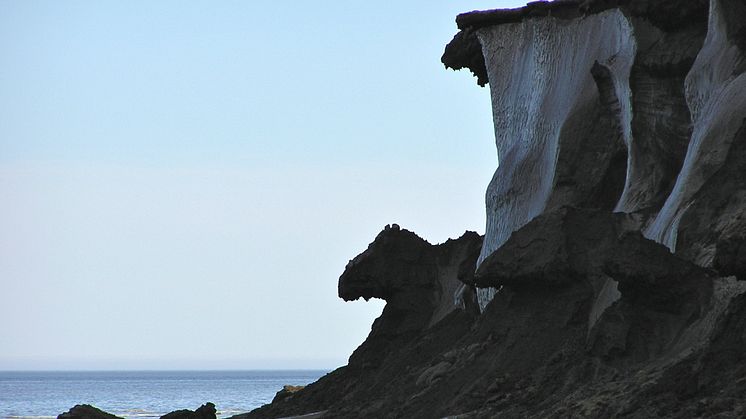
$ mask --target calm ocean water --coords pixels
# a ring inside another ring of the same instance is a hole
[[[271,401],[275,394],[284,385],[305,385],[318,379],[329,371],[152,371],[130,372],[97,372],[0,372],[0,419],[42,419],[53,418],[77,404],[87,403],[118,416],[134,419],[157,417],[174,410],[183,409],[193,410],[208,401],[215,403],[220,418],[249,411]]]

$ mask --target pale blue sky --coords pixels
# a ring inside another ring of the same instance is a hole
[[[385,224],[396,222],[434,243],[460,235],[466,229],[484,232],[483,195],[496,164],[488,89],[478,88],[469,73],[446,71],[438,59],[456,30],[454,16],[461,11],[523,5],[515,1],[306,2],[302,1],[4,1],[0,1],[0,282],[0,369],[331,368],[345,364],[348,355],[364,338],[383,304],[379,301],[344,303],[336,297],[337,279],[348,259],[361,252]]]

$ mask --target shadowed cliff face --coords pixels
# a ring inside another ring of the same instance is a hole
[[[690,260],[694,260],[706,265],[711,265],[723,275],[735,275],[746,281],[746,189],[744,178],[746,170],[746,119],[744,119],[738,132],[734,135],[732,144],[722,165],[702,186],[692,198],[692,203],[681,218],[677,243],[677,254]]]
[[[482,242],[482,237],[473,232],[466,232],[461,238],[433,246],[412,232],[393,225],[385,228],[365,251],[349,262],[339,280],[339,296],[347,301],[363,298],[381,298],[387,302],[382,314],[374,323],[368,338],[350,357],[350,365],[376,365],[386,354],[386,347],[393,342],[403,339],[409,339],[437,323],[453,311],[459,310],[473,316],[479,313],[473,285],[467,285],[459,279],[459,272],[473,272]]]

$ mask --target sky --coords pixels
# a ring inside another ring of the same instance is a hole
[[[376,300],[345,303],[337,297],[337,280],[348,260],[364,250],[386,224],[397,223],[436,244],[467,230],[484,231],[484,191],[497,165],[488,88],[479,88],[468,71],[452,72],[439,63],[443,48],[456,32],[454,17],[463,11],[522,6],[518,1],[429,0],[402,2],[338,1],[70,1],[0,0],[0,349],[0,370],[191,369],[331,369],[345,364],[352,351],[364,340],[385,302]]]

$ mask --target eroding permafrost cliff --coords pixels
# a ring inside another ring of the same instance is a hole
[[[701,45],[705,32],[705,20],[698,17],[702,7],[689,5],[687,19],[657,26],[648,19],[621,8],[601,9],[590,15],[581,15],[579,5],[567,3],[535,4],[509,19],[497,11],[462,15],[458,21],[467,37],[476,37],[481,45],[492,98],[499,165],[486,193],[487,223],[485,242],[480,261],[502,245],[511,233],[542,212],[564,205],[598,208],[640,214],[644,222],[662,205],[681,166],[691,130],[691,120],[684,95],[684,80]],[[480,302],[483,308],[495,292],[489,289],[480,292]],[[443,61],[453,67],[461,66],[460,62],[447,51]],[[463,42],[463,35],[453,40],[457,45]],[[498,25],[491,18],[504,19]]]
[[[477,29],[476,34],[483,49],[492,98],[495,133],[499,165],[487,189],[487,221],[485,241],[479,262],[503,245],[513,232],[549,208],[564,205],[588,205],[607,208],[614,205],[614,192],[618,192],[623,175],[612,172],[625,167],[619,162],[620,140],[629,143],[631,136],[631,109],[628,79],[636,47],[631,24],[620,10],[614,9],[587,18],[568,21],[557,19],[534,19]],[[587,145],[597,150],[595,162],[578,161],[577,156],[583,152]],[[483,308],[494,294],[494,289],[480,290],[480,304]],[[596,85],[594,74],[606,89],[602,94]],[[605,110],[600,106],[603,94],[605,103],[610,109]],[[596,125],[606,116],[603,126]]]
[[[735,227],[730,220],[743,212],[742,202],[731,203],[728,210],[703,223],[703,208],[712,204],[696,197],[708,180],[721,170],[746,117],[746,75],[744,71],[744,2],[723,0],[709,2],[695,1],[567,2],[535,3],[512,13],[492,11],[467,14],[459,17],[461,31],[443,57],[446,65],[456,68],[469,66],[490,84],[499,164],[486,195],[487,229],[480,262],[504,243],[513,232],[544,211],[564,205],[604,209],[612,198],[614,211],[639,215],[644,234],[704,266],[713,266],[718,242],[744,230],[741,225]],[[476,41],[481,45],[484,64],[476,65],[452,51]],[[480,304],[483,308],[494,294],[494,290],[480,290]],[[625,145],[626,161],[619,165],[619,140]],[[620,168],[624,168],[623,189],[617,196]],[[677,238],[683,229],[688,239],[677,247]],[[739,193],[742,187],[729,187],[724,195]],[[681,221],[694,228],[681,229]],[[598,188],[606,193],[599,200]]]
[[[339,294],[343,299],[382,298],[388,302],[366,341],[351,356],[348,364],[298,392],[282,395],[246,417],[277,417],[313,413],[318,417],[483,418],[746,417],[746,185],[746,3],[742,0],[561,0],[530,3],[524,8],[467,13],[456,18],[459,30],[441,58],[448,68],[470,68],[480,85],[490,85],[499,164],[486,193],[487,224],[484,239],[473,233],[433,246],[406,230],[387,226],[365,252],[352,260],[339,280]]]
[[[481,28],[476,33],[483,50],[489,78],[499,166],[487,189],[487,232],[479,262],[505,243],[511,233],[552,206],[585,204],[602,207],[614,205],[602,193],[619,188],[618,182],[624,177],[612,171],[623,166],[612,164],[620,148],[620,140],[629,141],[631,116],[628,79],[635,51],[632,27],[621,11],[614,9],[588,18],[569,21],[554,19],[536,19]],[[613,133],[599,149],[598,158],[596,162],[578,162],[575,158],[588,143],[609,132]],[[603,131],[595,123],[604,117],[604,110],[599,107],[601,96],[593,74],[608,85],[605,92],[607,104],[619,119],[607,121]],[[493,294],[481,291],[480,302],[483,308]],[[570,156],[560,154],[566,148],[575,148]],[[576,173],[591,168],[595,173]]]

